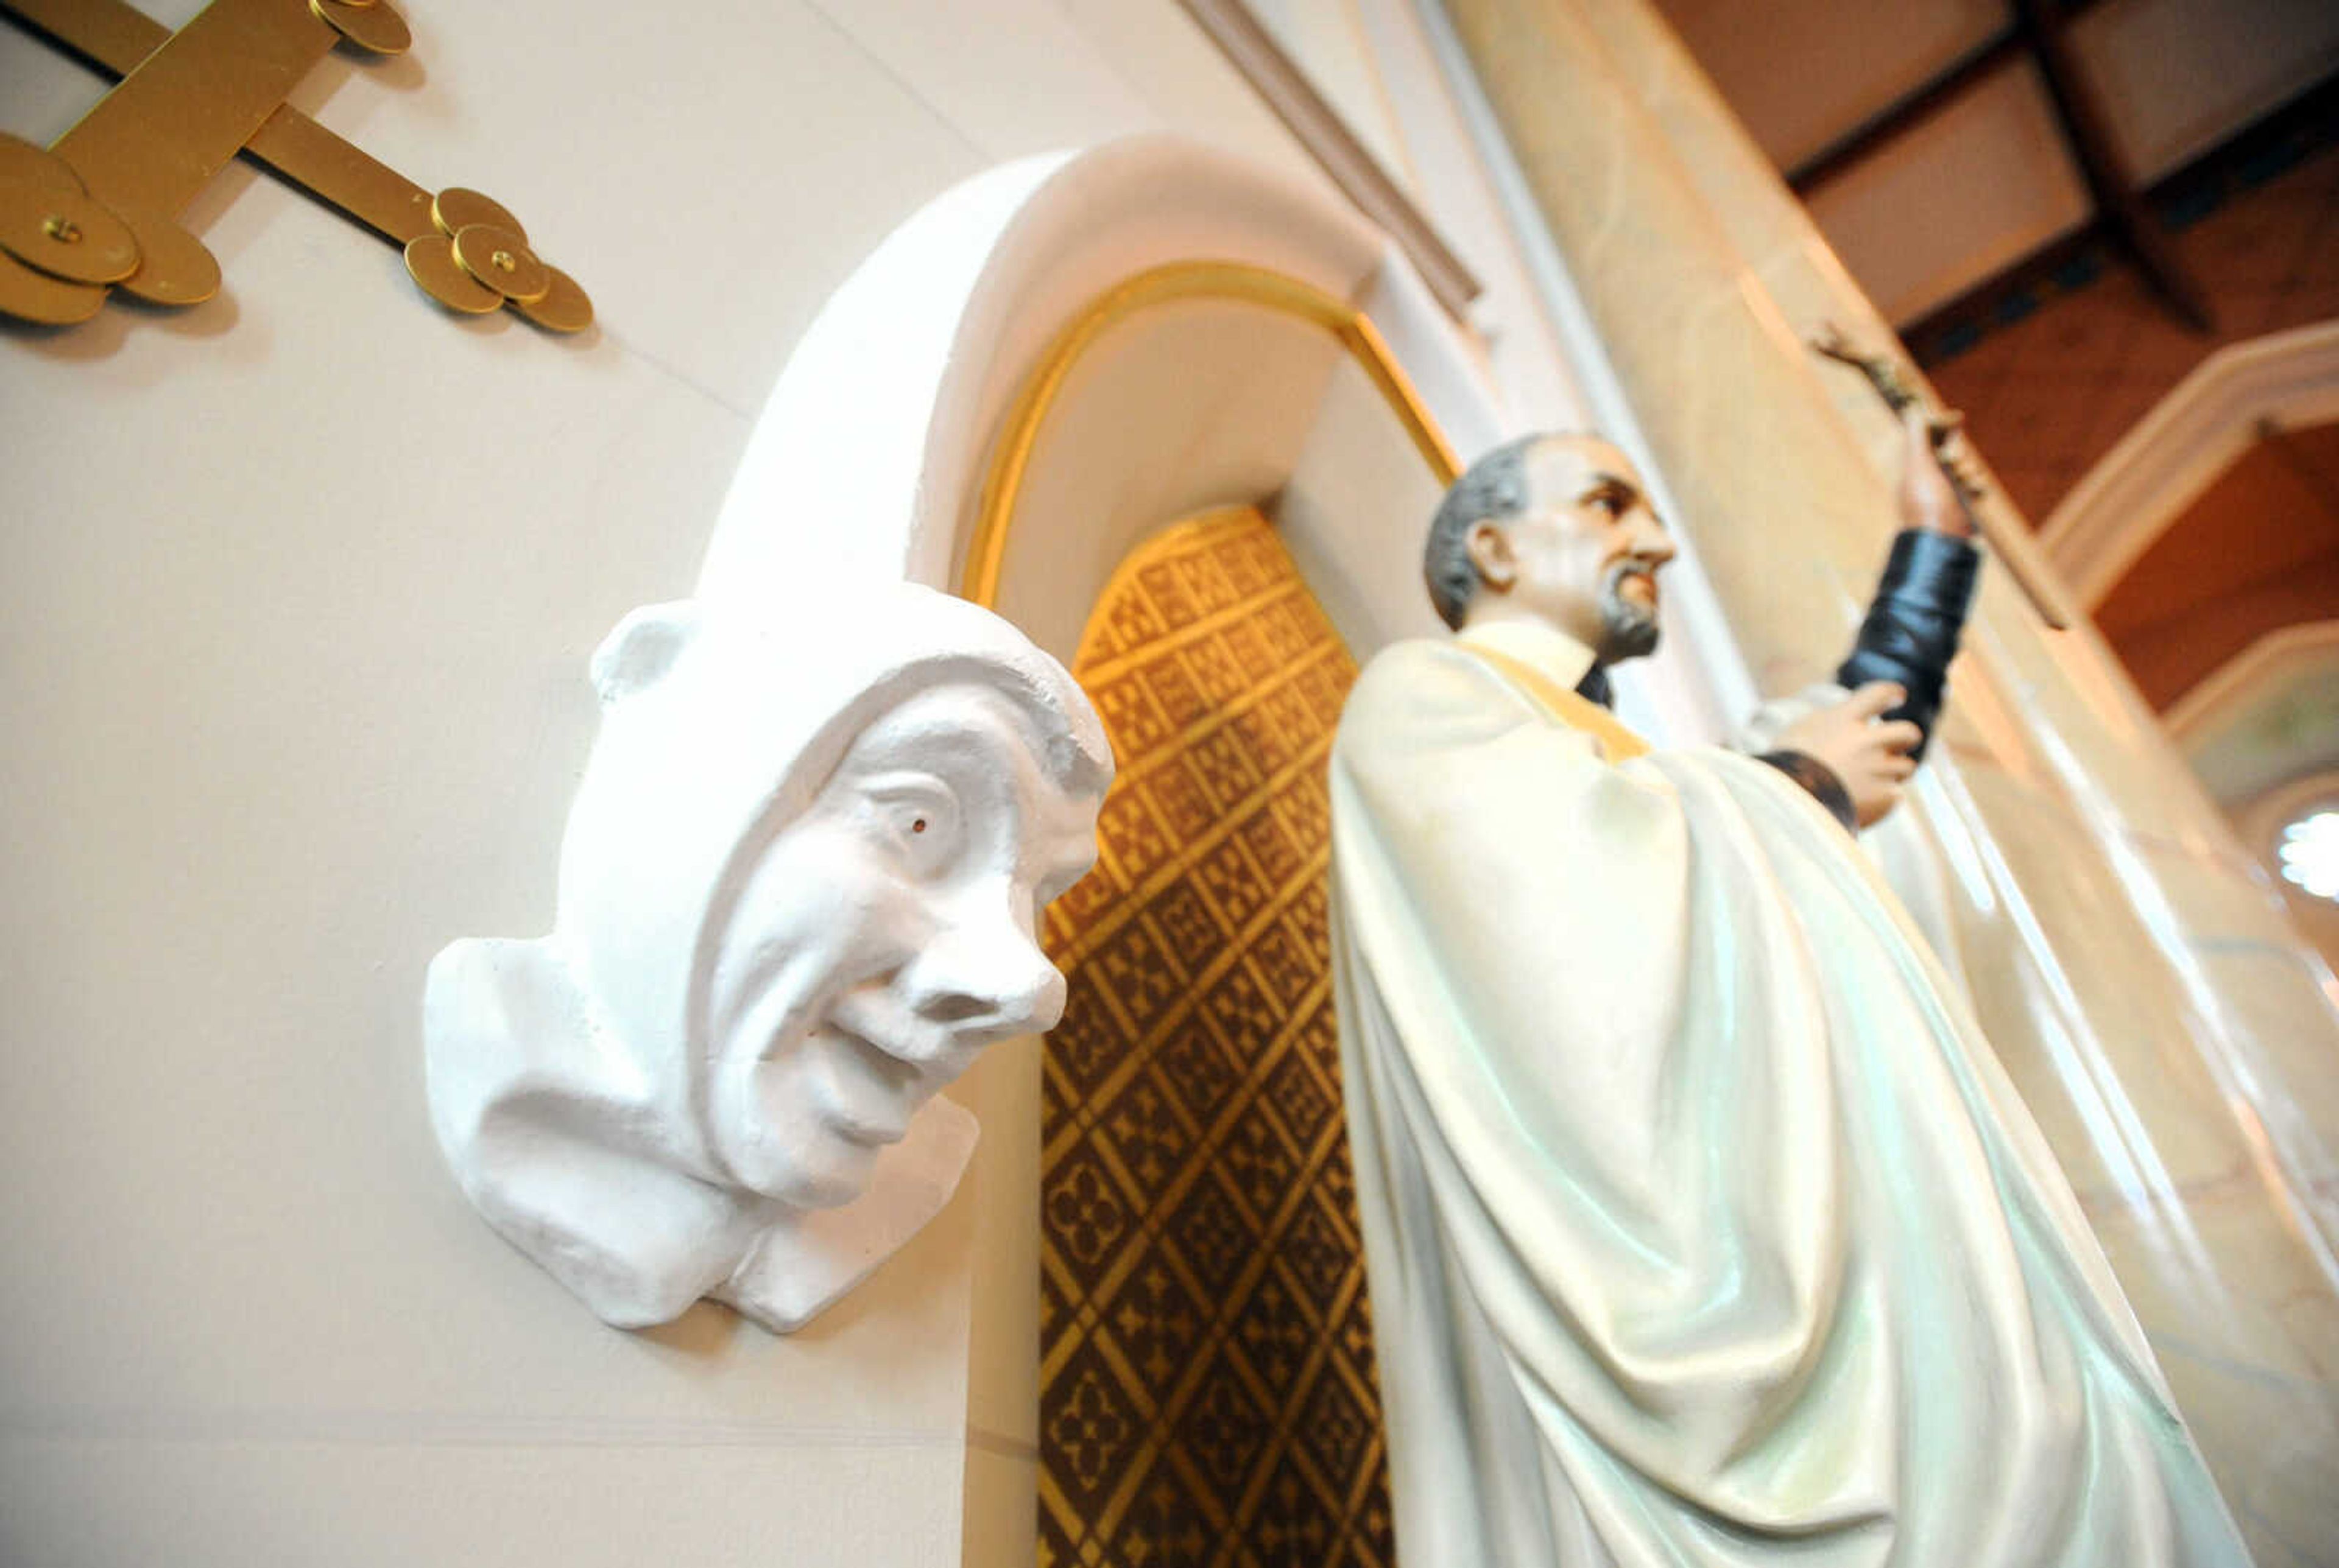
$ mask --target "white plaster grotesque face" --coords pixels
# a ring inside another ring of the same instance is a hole
[[[1603,665],[1652,653],[1659,642],[1659,571],[1676,554],[1670,535],[1647,498],[1644,482],[1628,458],[1609,441],[1585,435],[1556,435],[1537,442],[1525,458],[1530,498],[1522,513],[1474,525],[1466,543],[1489,602],[1533,615],[1592,648]]]
[[[545,940],[457,942],[433,962],[424,1014],[433,1122],[465,1189],[495,1227],[614,1324],[661,1323],[709,1295],[777,1329],[794,1328],[873,1268],[947,1199],[972,1148],[973,1119],[937,1093],[992,1043],[1052,1026],[1063,1007],[1064,982],[1033,941],[1038,911],[1087,870],[1111,761],[1100,725],[1070,675],[988,611],[930,591],[891,583],[746,619],[686,604],[636,611],[594,658],[604,722],[564,836],[555,932]]]
[[[1095,802],[1044,772],[1031,715],[992,688],[948,684],[912,695],[863,729],[808,809],[784,827],[756,865],[720,934],[710,1001],[708,1130],[715,1155],[746,1188],[802,1207],[834,1207],[865,1190],[880,1151],[903,1139],[914,1114],[992,1042],[1052,1027],[1063,1008],[1064,981],[1031,939],[1037,911],[1080,876],[1092,861]]]

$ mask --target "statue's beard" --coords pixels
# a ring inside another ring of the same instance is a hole
[[[1597,601],[1601,618],[1601,639],[1596,653],[1602,666],[1653,653],[1660,640],[1660,626],[1653,603],[1645,605],[1623,596],[1621,590],[1626,581],[1642,577],[1654,588],[1654,569],[1640,560],[1628,558],[1613,563],[1603,576]]]

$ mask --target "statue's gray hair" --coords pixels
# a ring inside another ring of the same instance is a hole
[[[1531,497],[1525,459],[1533,449],[1553,437],[1537,432],[1499,445],[1477,459],[1446,492],[1433,518],[1425,547],[1424,577],[1435,608],[1449,626],[1458,630],[1482,579],[1466,547],[1470,530],[1481,520],[1508,518],[1525,511]]]

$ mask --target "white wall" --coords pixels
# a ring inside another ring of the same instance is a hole
[[[1153,128],[1178,130],[1338,197],[1171,0],[720,0],[695,6],[411,0],[414,54],[387,64],[324,64],[297,103],[419,182],[477,186],[506,202],[596,300],[600,325],[580,340],[548,339],[508,317],[458,322],[419,296],[388,246],[275,182],[232,166],[186,215],[225,268],[222,296],[180,316],[123,308],[65,332],[0,329],[0,1563],[904,1563],[1030,1562],[1034,1445],[1029,1364],[968,1366],[970,1334],[1031,1311],[1030,1290],[973,1289],[978,1251],[1028,1243],[1033,1215],[984,1207],[982,1178],[871,1285],[800,1336],[775,1340],[707,1306],[658,1333],[609,1331],[487,1231],[444,1172],[423,1113],[418,1013],[422,966],[449,939],[548,929],[559,828],[595,723],[584,659],[628,607],[686,593],[754,418],[812,316],[884,234],[948,185],[1008,158]],[[1582,402],[1484,170],[1405,0],[1359,0],[1357,63],[1386,97],[1385,142],[1485,279],[1487,371],[1517,422],[1575,423]],[[99,81],[15,30],[0,28],[0,129],[50,141],[102,92]],[[1028,1117],[1003,1115],[985,1133],[1037,1146]],[[160,21],[183,23],[201,0],[141,0]]]
[[[474,1218],[442,1168],[423,1113],[417,1013],[423,963],[455,936],[539,934],[549,924],[558,833],[594,723],[585,656],[627,607],[686,593],[753,416],[821,301],[889,229],[950,183],[1006,157],[1152,127],[1174,127],[1311,182],[1313,167],[1170,0],[723,0],[698,5],[411,0],[414,54],[380,69],[328,62],[301,98],[324,122],[420,182],[472,184],[503,200],[595,297],[602,325],[580,342],[547,339],[512,319],[455,322],[416,294],[390,249],[311,201],[238,166],[189,215],[226,271],[222,298],[178,317],[112,307],[82,329],[0,334],[0,1560],[12,1563],[934,1563],[955,1560],[967,1428],[968,1199],[821,1324],[783,1342],[705,1307],[667,1332],[607,1330]],[[0,29],[0,127],[47,141],[97,98],[100,83],[14,29]],[[197,5],[143,3],[174,25]]]

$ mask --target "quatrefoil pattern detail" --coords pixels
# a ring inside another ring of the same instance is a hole
[[[1095,607],[1074,670],[1105,717],[1120,770],[1100,819],[1099,867],[1047,913],[1048,947],[1071,981],[1068,1010],[1045,1054],[1040,1561],[1043,1568],[1165,1564],[1384,1568],[1393,1558],[1382,1427],[1329,985],[1326,764],[1332,731],[1356,668],[1265,518],[1248,508],[1172,528],[1131,554]]]

